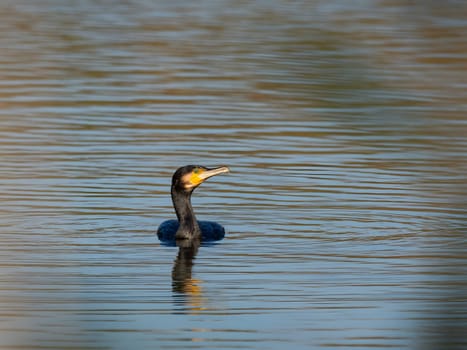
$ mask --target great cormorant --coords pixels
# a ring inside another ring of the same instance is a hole
[[[202,166],[192,165],[187,165],[176,170],[172,178],[171,192],[172,200],[178,220],[166,220],[158,227],[157,234],[160,240],[164,242],[171,242],[185,240],[213,241],[222,239],[225,234],[224,228],[216,222],[204,221],[198,221],[195,216],[191,203],[191,195],[195,188],[196,188],[207,179],[216,175],[229,172],[229,168],[225,166],[211,169]]]

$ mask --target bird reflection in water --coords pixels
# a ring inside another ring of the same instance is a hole
[[[172,275],[172,289],[175,300],[175,304],[178,306],[183,306],[183,310],[192,313],[196,313],[202,311],[206,308],[206,301],[203,296],[202,281],[192,277],[192,270],[197,253],[200,245],[199,241],[181,241],[176,243],[179,246],[179,250],[173,266]]]
[[[202,240],[202,244],[200,240],[178,240],[174,242],[167,242],[161,241],[164,246],[177,246],[179,250],[175,259],[172,271],[172,290],[174,299],[174,303],[178,312],[195,314],[203,311],[207,309],[207,300],[203,292],[202,280],[193,277],[192,271],[196,257],[200,248],[208,248],[216,244],[222,238],[214,240]]]

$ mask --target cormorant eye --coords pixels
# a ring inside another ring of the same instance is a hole
[[[194,174],[198,174],[199,172],[199,168],[195,168],[193,171]]]

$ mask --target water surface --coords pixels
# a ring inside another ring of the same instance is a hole
[[[454,349],[466,347],[467,307],[466,209],[467,59],[467,7],[458,1],[449,1],[441,8],[433,2],[368,1],[256,2],[214,2],[155,4],[150,1],[20,1],[0,3],[0,285],[0,348],[93,349],[163,348],[262,349],[359,348]],[[233,173],[210,179],[196,191],[193,200],[198,218],[221,222],[228,232],[224,241],[195,249],[161,246],[155,234],[159,223],[174,216],[169,194],[171,173],[184,164],[228,165]]]

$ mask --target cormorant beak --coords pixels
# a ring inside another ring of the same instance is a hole
[[[230,172],[230,168],[224,166],[222,167],[215,168],[213,169],[199,168],[195,171],[188,175],[188,181],[185,182],[189,185],[187,187],[191,189],[196,187],[198,186],[206,180],[211,177],[220,174]]]
[[[226,173],[230,172],[230,169],[228,167],[222,166],[224,167],[213,168],[215,169],[209,169],[202,172],[197,176],[203,181],[211,177],[219,174]]]

